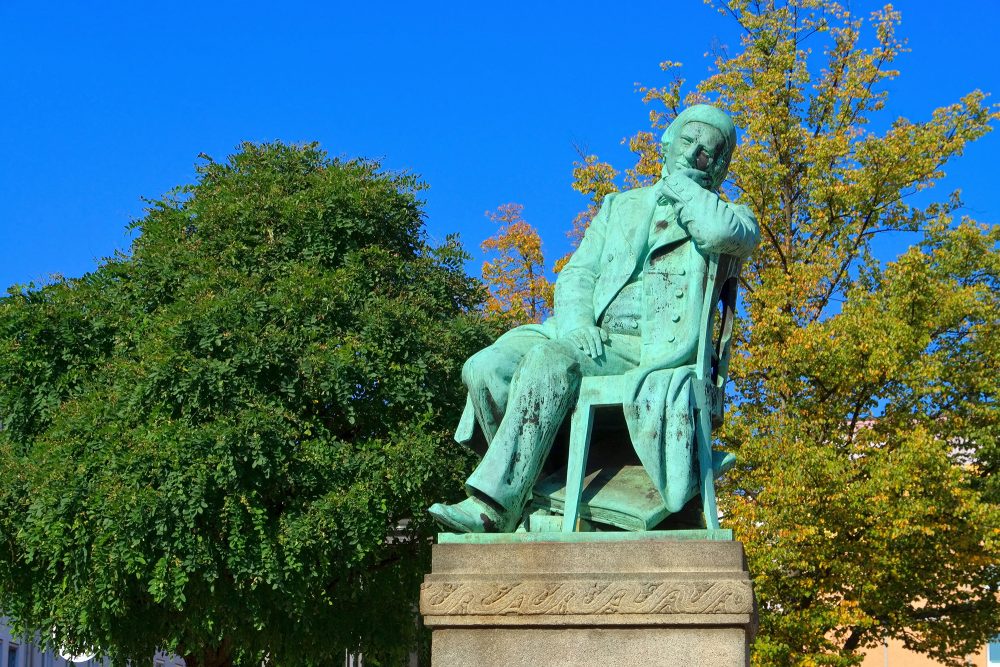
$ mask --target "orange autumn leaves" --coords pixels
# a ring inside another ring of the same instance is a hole
[[[486,214],[498,227],[497,233],[483,242],[480,247],[491,258],[484,262],[482,269],[482,278],[489,290],[489,295],[484,305],[485,316],[501,319],[510,326],[540,322],[551,312],[553,297],[553,284],[546,276],[540,237],[536,229],[522,218],[523,205],[514,203],[502,204],[494,211]]]

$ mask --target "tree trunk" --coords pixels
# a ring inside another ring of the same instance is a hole
[[[230,639],[226,638],[217,646],[201,647],[193,651],[182,651],[186,667],[232,667],[233,663],[232,658],[232,645]]]
[[[853,652],[858,647],[862,634],[858,628],[854,628],[843,645],[843,650]]]

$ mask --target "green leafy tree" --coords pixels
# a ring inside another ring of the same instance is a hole
[[[12,288],[0,304],[0,606],[21,628],[54,629],[56,642],[71,647],[92,646],[117,660],[147,661],[156,647],[178,653],[191,666],[336,664],[348,651],[363,651],[368,664],[399,664],[423,640],[413,603],[428,560],[430,526],[423,509],[437,499],[459,495],[470,458],[450,437],[462,403],[460,364],[490,337],[479,311],[482,289],[463,272],[465,257],[454,238],[432,248],[424,239],[418,181],[412,176],[387,173],[368,160],[331,160],[315,146],[245,145],[225,162],[205,160],[196,183],[150,203],[130,254],[108,260],[90,275],[41,287]]]
[[[753,208],[762,228],[762,245],[743,269],[744,317],[732,369],[734,404],[720,437],[724,446],[737,451],[741,464],[724,482],[720,506],[748,552],[763,621],[753,657],[756,665],[857,665],[860,650],[890,637],[938,660],[957,665],[1000,629],[1000,468],[998,391],[1000,387],[1000,228],[961,217],[959,193],[927,205],[927,191],[942,178],[944,166],[988,130],[999,114],[977,90],[919,122],[897,117],[884,132],[873,129],[870,121],[887,111],[887,86],[904,45],[895,33],[901,17],[888,5],[864,22],[830,0],[734,0],[717,6],[742,32],[740,48],[714,53],[714,73],[686,97],[673,61],[662,65],[673,77],[665,87],[639,89],[652,105],[651,128],[628,140],[639,159],[619,184],[616,170],[593,155],[576,165],[576,187],[597,202],[607,191],[649,182],[659,175],[656,137],[684,104],[707,100],[729,111],[743,131],[724,194]],[[889,233],[910,247],[896,257],[879,258],[872,242]]]

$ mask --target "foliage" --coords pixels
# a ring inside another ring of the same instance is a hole
[[[615,168],[591,155],[575,166],[576,189],[593,197],[582,221],[587,222],[605,193],[658,178],[658,134],[684,104],[708,100],[728,110],[743,130],[724,195],[752,207],[761,225],[764,242],[743,270],[744,318],[731,374],[735,406],[720,436],[726,447],[737,450],[741,465],[725,482],[720,501],[728,522],[747,546],[763,620],[753,659],[756,665],[856,665],[859,650],[892,636],[914,650],[956,665],[1000,628],[1000,500],[997,397],[1000,372],[1000,229],[955,215],[962,208],[958,193],[938,203],[925,204],[946,163],[988,130],[998,111],[976,90],[919,123],[899,117],[880,132],[872,125],[888,102],[887,83],[896,76],[895,62],[906,48],[895,32],[901,17],[889,5],[863,22],[829,0],[734,0],[717,7],[741,29],[741,49],[714,53],[714,74],[684,99],[676,62],[662,63],[673,79],[663,88],[641,88],[655,134],[641,131],[628,142],[639,158],[619,185]],[[881,237],[910,247],[889,262],[876,256]]]
[[[545,266],[540,237],[535,229],[522,219],[523,205],[510,203],[499,206],[496,211],[486,213],[490,220],[499,225],[497,234],[485,240],[481,246],[484,252],[496,254],[495,259],[485,261],[482,268],[482,279],[490,291],[485,304],[485,312],[488,317],[498,318],[509,327],[539,321],[551,313],[553,298],[553,285],[545,275]]]
[[[618,191],[618,186],[615,180],[618,174],[617,170],[607,162],[600,161],[596,155],[586,153],[578,147],[578,152],[582,161],[574,163],[572,188],[588,196],[589,205],[575,217],[571,228],[567,234],[574,247],[580,243],[591,221],[597,214],[604,198],[608,194]],[[569,253],[555,262],[554,270],[559,273],[573,254]]]
[[[70,646],[92,645],[120,661],[146,662],[156,647],[180,653],[190,665],[313,665],[342,662],[345,650],[363,650],[367,664],[398,664],[423,639],[412,607],[427,562],[430,526],[423,509],[435,500],[460,495],[469,457],[449,436],[463,399],[458,378],[463,360],[490,339],[478,314],[481,290],[462,270],[465,257],[454,238],[437,248],[425,243],[416,178],[383,172],[374,161],[330,159],[315,146],[245,145],[224,163],[206,160],[195,183],[149,203],[130,256],[117,256],[82,278],[10,290],[0,304],[0,605],[23,628],[54,628],[58,641]]]

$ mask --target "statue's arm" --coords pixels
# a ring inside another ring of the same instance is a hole
[[[560,336],[564,336],[582,327],[591,327],[595,325],[593,299],[595,286],[600,273],[600,260],[603,252],[611,206],[615,195],[610,193],[603,201],[600,210],[588,227],[580,244],[560,273],[557,279],[554,292],[554,313]]]
[[[702,187],[682,173],[674,173],[663,182],[660,190],[674,201],[680,223],[690,234],[699,249],[707,253],[716,253],[744,258],[748,257],[760,242],[759,227],[754,216],[748,207],[723,201],[716,193]]]

